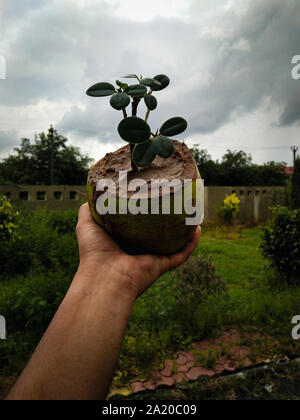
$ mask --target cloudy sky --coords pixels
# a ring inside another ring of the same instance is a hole
[[[102,81],[112,82],[127,73],[136,73],[148,78],[162,72],[172,79],[168,88],[156,94],[159,104],[158,108],[150,114],[149,122],[154,131],[171,116],[182,116],[188,120],[188,130],[180,137],[190,145],[197,144],[208,151],[215,159],[221,157],[227,149],[243,150],[252,154],[255,162],[260,163],[272,160],[292,163],[291,145],[300,145],[300,80],[292,80],[292,56],[300,55],[300,0],[160,0],[0,0],[0,54],[6,61],[6,80],[0,80],[0,158],[7,156],[23,137],[33,138],[34,133],[47,130],[51,123],[74,144],[94,158],[99,159],[106,153],[124,145],[116,129],[123,115],[109,106],[109,98],[90,98],[84,93],[91,84]],[[145,109],[141,105],[139,115],[144,117]]]

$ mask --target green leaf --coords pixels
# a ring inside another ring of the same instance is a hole
[[[101,83],[97,83],[92,86],[87,90],[86,94],[93,97],[100,97],[113,95],[115,92],[115,88],[112,84],[105,82],[99,82]]]
[[[169,85],[170,81],[170,80],[166,75],[160,74],[161,75],[156,75],[153,79],[157,80],[161,85],[154,85],[152,88],[153,91],[159,91],[165,88]]]
[[[168,120],[161,126],[160,130],[160,134],[167,136],[172,136],[177,135],[181,133],[186,130],[187,126],[187,121],[184,119],[180,117],[175,117]]]
[[[129,85],[118,80],[116,80],[116,84],[122,89],[125,90],[128,86]]]
[[[175,150],[174,144],[172,140],[167,137],[161,135],[157,137],[156,137],[152,140],[152,144],[151,147],[153,152],[161,157],[166,158],[170,157],[174,152]]]
[[[117,93],[110,97],[110,105],[114,108],[118,110],[121,110],[127,107],[129,104],[131,100],[130,97],[126,93],[120,92],[121,93]]]
[[[151,88],[154,86],[161,86],[161,83],[158,81],[154,79],[150,78],[145,78],[140,81],[140,84],[142,84]]]
[[[132,117],[128,117],[122,120],[118,126],[118,130],[119,134],[122,139],[131,143],[140,143],[144,142],[149,139],[151,132],[149,125],[142,119],[138,117],[134,116]]]
[[[157,101],[156,99],[153,95],[147,94],[145,95],[144,96],[144,101],[148,109],[152,110],[156,109],[157,105]]]
[[[134,74],[129,74],[121,77],[126,78],[135,78],[139,81],[140,80],[138,76]]]
[[[133,161],[136,165],[137,166],[142,167],[146,166],[152,162],[155,158],[156,156],[151,147],[152,145],[152,141],[146,141],[146,142],[135,145],[135,146],[132,153],[132,157]]]
[[[132,85],[127,88],[126,89],[125,91],[128,95],[133,96],[137,96],[141,97],[145,95],[147,92],[147,87],[141,84],[134,84],[136,85]]]

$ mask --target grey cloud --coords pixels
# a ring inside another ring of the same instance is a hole
[[[20,142],[18,135],[16,131],[0,131],[0,154],[2,154],[10,151],[12,147],[16,147]]]

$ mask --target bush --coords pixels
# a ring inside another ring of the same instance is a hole
[[[300,210],[290,210],[285,207],[273,207],[272,209],[274,216],[273,220],[266,226],[262,228],[262,238],[261,249],[264,256],[268,259],[279,275],[283,277],[284,280],[289,281],[300,281]]]
[[[0,197],[0,241],[4,241],[13,240],[17,238],[17,229],[16,220],[19,214],[15,208],[12,205],[9,199],[6,196],[2,195]]]
[[[228,224],[228,225],[232,224],[238,213],[240,208],[239,205],[240,205],[240,201],[236,194],[234,193],[235,194],[227,195],[222,206],[218,208],[217,213],[217,215],[221,223]]]
[[[176,279],[173,285],[173,295],[175,298],[175,303],[174,307],[176,311],[174,315],[181,324],[181,330],[192,333],[199,330],[197,322],[197,312],[200,306],[211,296],[225,292],[227,289],[226,283],[217,275],[215,266],[210,257],[204,257],[200,255],[196,257],[192,257],[175,272]],[[179,307],[181,311],[177,311]]]
[[[0,241],[0,271],[1,275],[0,279],[4,277],[19,275],[25,275],[30,271],[36,270],[37,272],[47,274],[60,271],[71,277],[75,273],[78,263],[78,252],[75,232],[75,228],[77,217],[77,211],[50,211],[45,208],[33,211],[22,210],[18,216],[18,222],[20,237],[13,241]]]
[[[67,290],[71,279],[66,277],[62,273],[57,273],[50,275],[40,275],[33,273],[29,273],[25,278],[21,276],[16,278],[7,280],[1,284],[0,293],[0,314],[6,317],[7,325],[7,340],[0,340],[0,359],[1,373],[10,375],[19,373],[35,348],[41,337],[47,328]]]
[[[291,207],[294,209],[300,209],[300,157],[295,160],[294,170],[293,177],[292,175],[291,195]]]

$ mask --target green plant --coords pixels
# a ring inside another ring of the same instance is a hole
[[[287,207],[278,207],[273,207],[272,209],[274,217],[270,223],[266,226],[262,227],[261,248],[264,257],[268,258],[271,264],[281,276],[288,281],[295,280],[300,281],[300,210],[289,210]]]
[[[154,134],[147,123],[150,112],[157,108],[157,101],[152,91],[159,91],[165,88],[169,85],[170,81],[166,75],[161,74],[151,78],[146,78],[140,77],[134,74],[129,74],[123,78],[133,78],[138,80],[138,84],[129,85],[116,79],[116,87],[109,83],[105,82],[96,83],[87,90],[87,95],[95,97],[111,96],[110,100],[110,104],[114,109],[123,111],[124,119],[119,123],[118,132],[121,138],[130,143],[132,169],[149,165],[157,155],[164,158],[168,158],[173,154],[175,150],[173,142],[169,137],[177,135],[183,132],[187,128],[187,124],[186,120],[180,117],[175,117],[168,120]],[[137,109],[142,97],[147,108],[146,114],[144,120],[137,116]],[[127,116],[126,108],[131,102],[132,106],[132,116]]]
[[[175,299],[175,306],[176,314],[173,316],[177,316],[183,330],[191,332],[199,329],[197,313],[199,309],[207,300],[211,296],[218,295],[226,292],[227,288],[226,283],[220,278],[216,272],[215,266],[210,257],[204,257],[201,255],[197,255],[196,257],[192,257],[175,272],[176,280],[173,285],[173,291],[172,293]],[[178,308],[180,308],[180,312],[178,315]]]
[[[208,351],[199,351],[201,352],[195,351],[195,353],[197,362],[201,364],[204,368],[211,369],[213,369],[214,368],[216,363],[220,356],[218,351],[216,350],[214,350],[208,349]]]
[[[294,171],[291,183],[292,183],[291,188],[291,207],[294,209],[300,209],[300,159],[299,157],[295,159]]]
[[[0,241],[13,241],[18,237],[17,232],[17,226],[16,221],[19,215],[18,211],[14,208],[10,201],[5,195],[1,195],[0,198]]]
[[[217,215],[221,222],[227,224],[232,224],[238,213],[240,208],[239,205],[240,205],[240,201],[238,197],[237,197],[235,193],[229,195],[228,194],[224,200],[223,205],[219,207],[217,211]]]

